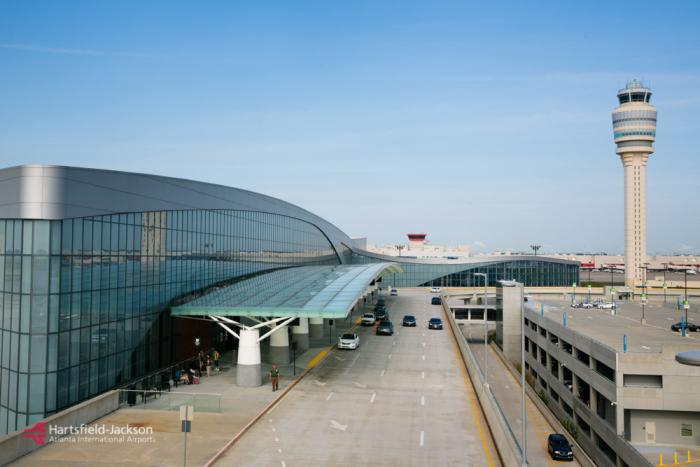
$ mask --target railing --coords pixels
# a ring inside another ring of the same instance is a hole
[[[130,381],[120,386],[117,390],[126,389],[136,389],[161,390],[163,387],[165,382],[173,378],[176,368],[190,368],[190,362],[196,361],[198,357],[191,357],[189,358],[165,367],[159,369],[146,375]],[[163,379],[163,375],[167,375],[167,379]]]
[[[221,413],[222,409],[221,399],[223,395],[211,393],[189,393],[173,391],[173,392],[153,390],[139,390],[119,389],[119,408],[126,408],[169,411],[178,411],[181,405],[185,405],[194,406],[194,412]]]

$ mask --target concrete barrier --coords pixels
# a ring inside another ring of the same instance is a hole
[[[447,305],[446,300],[442,300],[442,307],[453,336],[458,346],[461,356],[469,375],[488,425],[504,466],[516,466],[521,464],[522,455],[521,450],[497,402],[490,391],[484,387],[478,365],[474,357],[458,327]]]
[[[48,431],[48,426],[71,427],[78,427],[84,424],[88,424],[118,409],[119,403],[119,391],[113,390],[108,392],[57,413],[41,421],[46,425],[46,433],[45,442],[49,445],[51,435]],[[32,438],[23,437],[24,428],[22,430],[12,433],[0,438],[0,465],[5,465],[44,446],[35,442]]]

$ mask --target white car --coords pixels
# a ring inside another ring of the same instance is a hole
[[[431,293],[440,293],[441,289],[440,287],[432,287],[430,290]]]
[[[359,347],[359,335],[355,333],[347,333],[349,334],[344,334],[339,338],[338,345],[338,349],[347,349],[354,350]]]
[[[587,309],[591,309],[595,306],[593,304],[588,302],[585,302],[581,304],[581,308]]]
[[[398,294],[398,293],[397,289],[392,289],[390,293],[391,296],[397,296]]]
[[[362,317],[361,321],[361,325],[364,326],[370,326],[375,324],[376,322],[376,318],[374,314],[372,313],[365,313]]]
[[[611,302],[601,302],[596,305],[598,309],[612,309],[614,308],[614,304]]]

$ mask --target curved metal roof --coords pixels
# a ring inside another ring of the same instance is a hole
[[[682,364],[696,366],[700,366],[700,349],[698,350],[692,350],[678,353],[675,358],[678,362]]]
[[[174,307],[170,313],[174,316],[211,316],[317,317],[338,319],[346,317],[371,283],[385,272],[395,273],[403,270],[394,263],[372,263],[359,265],[306,266],[283,269],[260,275],[217,290],[196,299],[184,305]]]

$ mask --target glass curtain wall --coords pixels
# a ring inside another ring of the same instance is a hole
[[[0,435],[20,429],[52,413],[171,363],[177,341],[167,309],[172,300],[221,281],[277,268],[319,264],[340,264],[339,256],[323,233],[312,224],[295,218],[263,212],[224,210],[185,210],[118,214],[53,221],[41,220],[0,220]]]

